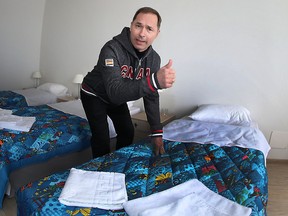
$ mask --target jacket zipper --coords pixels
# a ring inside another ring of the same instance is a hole
[[[139,59],[138,65],[135,69],[135,73],[136,75],[139,70],[141,66],[142,61],[142,57],[141,59]]]

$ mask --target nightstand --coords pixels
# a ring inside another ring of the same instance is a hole
[[[64,96],[62,96],[57,98],[57,102],[65,102],[69,101],[76,100],[76,98],[72,96],[68,95]]]
[[[145,112],[141,112],[131,116],[133,124],[135,129],[134,142],[142,139],[146,137],[151,133],[150,128],[150,126],[147,120],[146,114]],[[175,115],[173,114],[166,114],[160,113],[160,120],[163,127],[170,122],[175,119]]]

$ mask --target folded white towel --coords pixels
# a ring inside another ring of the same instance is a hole
[[[0,115],[0,128],[5,128],[7,129],[20,131],[29,132],[36,119],[34,118],[36,117],[27,117],[12,115]]]
[[[145,197],[132,200],[124,203],[123,205],[125,210],[129,216],[156,216],[160,215],[179,216],[192,216],[190,215],[205,216],[209,215],[218,216],[243,216],[247,216],[251,214],[251,209],[238,204],[221,196],[207,188],[206,186],[196,179],[193,179],[174,187],[158,193]]]
[[[7,115],[11,115],[12,114],[12,110],[9,110],[0,108],[0,116]],[[0,129],[3,129],[3,127],[0,127]]]
[[[70,206],[89,207],[94,207],[109,210],[114,210],[123,209],[123,203],[127,201],[128,199],[125,182],[125,174],[120,173],[106,172],[88,171],[72,168],[67,179],[64,187],[60,195],[59,200],[62,204]]]

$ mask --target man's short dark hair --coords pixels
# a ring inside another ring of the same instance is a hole
[[[135,20],[139,13],[143,13],[145,14],[150,13],[156,15],[158,19],[157,26],[159,30],[161,25],[162,20],[160,14],[154,9],[150,7],[143,7],[139,9],[138,9],[135,14],[133,18],[133,22]]]

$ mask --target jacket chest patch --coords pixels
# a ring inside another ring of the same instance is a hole
[[[112,59],[105,59],[105,66],[112,67],[114,66],[114,60]]]

